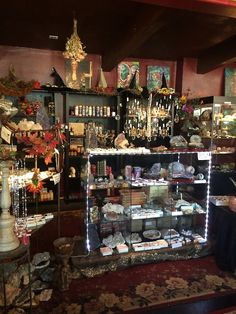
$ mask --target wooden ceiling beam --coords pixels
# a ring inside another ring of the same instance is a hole
[[[236,61],[236,35],[224,41],[205,51],[205,53],[201,55],[202,56],[198,58],[197,69],[197,73],[200,74],[204,74],[213,70],[219,67]]]
[[[150,37],[168,23],[168,18],[164,18],[166,11],[164,8],[158,8],[154,6],[148,6],[144,8],[137,14],[137,11],[133,16],[134,19],[127,30],[122,34],[121,33],[120,39],[116,39],[115,44],[106,52],[102,56],[102,67],[104,71],[111,71],[115,67],[123,60],[128,57],[132,56],[136,49],[146,42]]]
[[[171,8],[178,9],[195,12],[214,15],[222,16],[227,17],[236,18],[236,3],[235,1],[219,0],[177,0],[179,1],[173,0],[131,0],[131,1],[154,5]]]

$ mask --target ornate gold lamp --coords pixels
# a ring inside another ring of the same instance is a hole
[[[75,19],[72,21],[74,22],[73,29],[73,33],[69,39],[67,40],[65,50],[63,53],[63,55],[66,59],[70,59],[72,72],[72,81],[76,81],[77,79],[77,71],[78,63],[84,60],[85,56],[87,55],[85,51],[82,43],[78,35],[77,28],[77,20]]]

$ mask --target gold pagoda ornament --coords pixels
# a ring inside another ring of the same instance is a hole
[[[82,43],[78,35],[77,28],[77,20],[75,19],[72,21],[74,22],[73,27],[73,33],[66,43],[65,50],[63,53],[63,55],[66,59],[70,59],[72,72],[72,81],[76,81],[77,79],[77,71],[78,63],[82,61],[86,56],[87,55],[85,51]]]

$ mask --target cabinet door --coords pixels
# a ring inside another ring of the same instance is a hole
[[[93,230],[93,236],[88,231],[88,250],[100,247],[102,255],[120,253],[130,251],[138,251],[158,249],[171,249],[179,247],[193,245],[197,243],[207,243],[207,224],[209,197],[209,190],[211,154],[204,151],[202,152],[161,153],[133,154],[105,153],[101,155],[91,153],[87,161],[87,175],[84,179],[84,184],[86,188],[87,210],[86,220],[87,230]]]

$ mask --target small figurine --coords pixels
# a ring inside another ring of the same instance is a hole
[[[70,167],[69,172],[69,177],[71,178],[75,178],[76,176],[76,169],[74,167]]]
[[[120,133],[115,139],[114,142],[115,148],[119,149],[123,149],[129,147],[129,143],[127,139],[125,137],[124,133]]]
[[[49,75],[52,76],[54,81],[53,84],[54,86],[59,87],[64,87],[66,86],[63,80],[55,68],[56,67],[52,67],[52,73]]]

